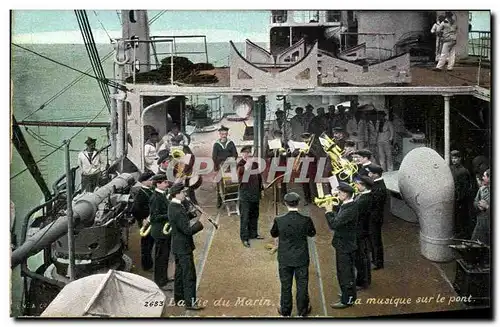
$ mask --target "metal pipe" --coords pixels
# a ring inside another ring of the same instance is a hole
[[[447,165],[451,164],[450,163],[450,96],[445,94],[444,99],[444,158]]]
[[[148,107],[144,108],[141,114],[140,122],[141,134],[140,132],[141,138],[140,136],[141,141],[140,146],[141,144],[141,167],[139,168],[143,169],[144,157],[144,142],[145,144],[144,135],[144,119],[146,112],[153,108],[154,108],[170,101],[176,98],[172,96],[168,98],[157,102],[148,106]]]
[[[117,150],[116,151],[117,141],[118,126],[117,119],[117,101],[115,98],[111,97],[111,119],[110,138],[110,142],[111,146],[110,151],[110,161],[113,162],[116,160],[116,156]],[[117,89],[115,88],[111,88],[110,86],[110,91],[112,95],[113,95],[117,94]],[[116,77],[116,73],[114,73],[115,79]],[[115,67],[114,64],[113,67]]]
[[[68,270],[70,282],[71,281],[75,280],[75,257],[74,234],[73,218],[72,203],[72,183],[70,161],[70,140],[65,140],[66,150],[66,184],[67,212],[68,222],[67,226],[68,230],[68,249],[69,263]]]

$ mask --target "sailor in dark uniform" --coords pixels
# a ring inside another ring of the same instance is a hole
[[[171,233],[166,234],[163,232],[165,224],[169,222],[168,211],[169,202],[167,198],[167,192],[169,183],[165,174],[157,174],[151,178],[156,189],[151,196],[150,205],[151,236],[154,238],[154,248],[155,252],[154,257],[154,264],[153,277],[156,284],[163,290],[171,290],[171,288],[167,287],[168,277],[167,279],[168,264],[171,247]]]
[[[357,244],[356,238],[358,219],[358,207],[353,201],[354,189],[346,183],[342,182],[337,188],[339,192],[338,196],[342,203],[337,212],[334,212],[332,203],[325,206],[326,210],[326,218],[329,226],[334,232],[332,244],[335,249],[336,257],[337,278],[341,291],[339,302],[330,304],[332,308],[337,309],[346,308],[353,305],[356,298],[356,290],[355,263]]]
[[[217,173],[227,158],[231,157],[236,159],[237,155],[236,147],[233,141],[228,139],[228,134],[229,128],[222,126],[218,129],[219,135],[219,139],[215,143],[213,147],[212,154],[212,159],[214,163],[214,169]],[[218,191],[217,194],[217,207],[219,208],[222,204],[222,200]]]
[[[316,235],[316,231],[313,223],[310,217],[305,216],[298,212],[298,206],[300,198],[297,193],[292,192],[285,195],[284,200],[289,212],[275,218],[270,232],[272,237],[279,237],[278,251],[279,276],[281,284],[281,298],[278,313],[283,316],[290,316],[293,307],[292,290],[293,278],[295,275],[297,311],[300,316],[307,316],[311,311],[308,292],[309,268],[309,254],[307,237],[312,237]]]
[[[374,164],[371,164],[366,167],[369,177],[373,179],[374,183],[371,191],[372,195],[372,206],[371,233],[372,259],[373,269],[376,270],[384,268],[384,254],[382,236],[382,228],[384,217],[385,205],[387,197],[387,189],[384,181],[382,177],[383,170],[382,167]]]
[[[472,221],[470,214],[471,208],[473,202],[472,195],[473,183],[472,178],[468,170],[462,164],[462,160],[460,152],[454,149],[451,153],[451,163],[450,168],[453,176],[455,189],[454,233],[456,238],[465,239],[469,239],[472,233],[473,228]]]
[[[356,197],[354,201],[358,208],[358,226],[357,241],[356,260],[355,264],[357,273],[356,280],[356,285],[358,290],[364,289],[368,288],[371,283],[371,267],[369,255],[370,241],[370,224],[372,212],[372,198],[371,189],[373,185],[373,180],[367,176],[361,176],[354,180],[359,193]]]
[[[249,239],[263,239],[263,237],[258,234],[258,227],[259,209],[262,186],[262,178],[260,174],[249,174],[248,180],[244,180],[245,172],[251,169],[255,169],[259,166],[257,162],[250,162],[252,146],[244,146],[241,151],[242,158],[237,165],[239,181],[240,181],[239,192],[240,222],[240,237],[242,242],[245,247],[250,247]]]
[[[186,310],[200,310],[205,308],[196,304],[196,272],[193,254],[195,247],[193,240],[193,235],[202,230],[203,226],[198,220],[191,226],[185,206],[181,203],[185,200],[184,188],[184,184],[180,183],[174,185],[170,188],[169,193],[172,198],[168,210],[168,214],[172,230],[172,250],[175,257],[175,265],[174,300],[176,304],[180,306],[184,303]]]
[[[366,149],[362,149],[352,153],[352,156],[354,160],[358,166],[358,170],[357,175],[363,175],[368,176],[368,172],[366,169],[366,167],[373,163],[371,161],[372,156],[372,152],[370,150]]]
[[[134,197],[133,205],[131,210],[132,214],[136,220],[139,228],[143,227],[143,224],[147,224],[144,220],[148,218],[150,214],[150,199],[154,190],[151,188],[153,183],[150,179],[155,175],[151,172],[146,172],[141,174],[137,181],[141,183],[141,185]],[[143,270],[147,271],[153,268],[152,251],[154,243],[154,239],[149,232],[146,236],[141,237],[141,264]]]

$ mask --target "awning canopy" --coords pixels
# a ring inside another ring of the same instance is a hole
[[[72,282],[65,286],[62,290],[41,315],[43,317],[160,317],[166,304],[165,302],[166,298],[163,292],[154,282],[136,274],[121,271],[109,270],[108,274],[97,274],[82,278]]]

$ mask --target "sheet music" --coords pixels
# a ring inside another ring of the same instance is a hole
[[[307,149],[308,147],[308,145],[304,142],[298,142],[290,140],[288,141],[288,145],[290,149],[292,152],[296,150],[297,149]]]
[[[268,140],[268,145],[270,150],[280,149],[282,147],[281,144],[281,139],[277,138],[276,139],[270,140]]]
[[[339,184],[337,179],[336,176],[332,176],[328,178],[329,182],[330,183],[332,192],[334,192],[337,188]]]

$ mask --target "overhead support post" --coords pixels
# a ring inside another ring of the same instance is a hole
[[[451,164],[450,163],[450,100],[451,96],[447,95],[444,95],[444,158],[447,165]]]

